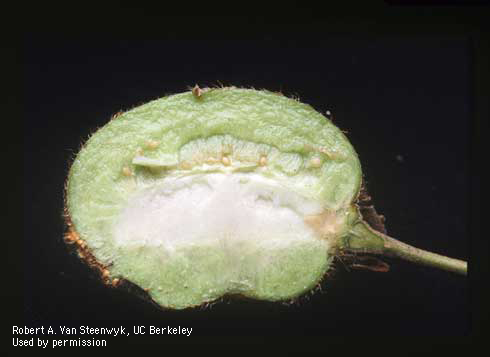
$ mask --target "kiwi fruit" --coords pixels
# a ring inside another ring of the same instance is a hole
[[[161,98],[116,115],[88,139],[74,159],[66,182],[65,197],[66,242],[75,249],[81,259],[94,269],[108,286],[137,286],[161,308],[182,309],[205,304],[229,295],[238,295],[260,300],[275,301],[291,300],[313,289],[330,270],[336,257],[352,257],[352,265],[383,272],[389,267],[377,258],[384,255],[396,257],[466,275],[466,262],[417,249],[386,235],[382,217],[368,204],[369,198],[363,187],[361,165],[356,152],[342,131],[327,118],[307,104],[270,91],[230,87],[201,89],[197,85],[189,91]]]

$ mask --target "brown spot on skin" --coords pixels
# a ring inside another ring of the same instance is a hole
[[[108,279],[109,273],[108,266],[104,265],[96,260],[96,259],[88,247],[85,241],[79,238],[75,241],[68,241],[67,243],[71,244],[75,243],[76,251],[80,259],[91,268],[99,273],[99,275],[104,282],[108,284],[112,283]],[[72,237],[74,236],[79,237],[78,233],[77,233],[71,228],[65,235],[65,237],[69,236]]]
[[[64,198],[65,202],[64,208],[63,215],[67,229],[67,231],[64,236],[65,238],[65,242],[68,243],[71,249],[75,250],[80,259],[92,269],[98,273],[104,283],[110,284],[110,282],[102,277],[104,271],[109,267],[99,262],[92,253],[90,249],[84,241],[80,237],[79,233],[75,231],[67,206],[66,197],[66,193],[67,187],[65,183],[65,194]],[[79,241],[80,241],[84,244],[72,244]]]
[[[64,239],[66,243],[71,244],[72,244],[76,243],[79,239],[79,237],[77,233],[73,231],[68,231],[70,232],[65,233]],[[70,227],[71,225],[72,224],[68,225]]]
[[[200,87],[196,84],[193,88],[192,91],[192,95],[193,93],[194,97],[199,98],[201,97],[203,92]]]
[[[122,112],[124,111],[118,111],[118,112],[114,114],[111,118],[111,120],[113,120],[117,118],[124,113]]]
[[[121,110],[116,113],[112,115],[111,120],[113,120],[119,118],[123,113],[123,111]]]

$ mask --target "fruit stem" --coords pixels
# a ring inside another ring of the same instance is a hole
[[[360,219],[352,228],[349,235],[344,239],[341,248],[345,251],[368,253],[395,257],[410,261],[417,264],[429,266],[456,273],[463,275],[467,275],[467,262],[419,249],[397,240],[373,229],[365,222]]]
[[[385,238],[385,244],[386,254],[407,260],[418,264],[430,266],[464,275],[467,275],[467,262],[457,259],[448,257],[416,248],[387,236]]]

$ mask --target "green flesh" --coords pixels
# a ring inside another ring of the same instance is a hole
[[[100,263],[110,266],[110,278],[123,278],[149,290],[150,297],[162,306],[180,309],[212,301],[226,294],[239,294],[258,299],[274,301],[290,299],[305,293],[317,284],[328,269],[332,259],[329,251],[331,239],[345,234],[348,223],[345,218],[357,196],[361,182],[361,168],[356,153],[341,131],[322,115],[307,105],[275,93],[246,89],[223,88],[206,90],[199,98],[189,92],[158,99],[124,113],[101,128],[91,137],[77,156],[71,168],[67,186],[67,208],[74,228]],[[216,196],[217,208],[225,223],[218,220],[216,231],[209,220],[215,217],[203,208],[195,208],[196,214],[187,216],[185,212],[194,212],[194,206],[206,201],[207,192],[215,193],[219,187],[224,187],[222,196]],[[179,208],[178,194],[182,196],[183,217],[171,222],[164,217]],[[290,229],[274,226],[268,227],[265,215],[271,214],[271,222],[300,222]],[[246,221],[235,222],[242,211],[241,200],[259,205],[242,214]],[[327,218],[308,219],[310,211]],[[261,192],[275,191],[268,198],[263,199]],[[194,229],[197,223],[207,226],[204,230]],[[230,208],[222,207],[230,196]],[[172,237],[165,233],[167,228],[173,232]],[[314,224],[303,224],[303,218]],[[281,204],[270,203],[278,198]],[[182,226],[182,236],[177,230]],[[192,197],[199,197],[195,204]]]

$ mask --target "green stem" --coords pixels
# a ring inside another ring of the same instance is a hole
[[[345,251],[357,252],[375,254],[390,256],[399,258],[413,262],[417,264],[429,266],[464,275],[467,275],[467,262],[461,260],[448,257],[416,248],[374,230],[363,221],[358,221],[352,228],[349,235],[342,242],[340,248]]]

